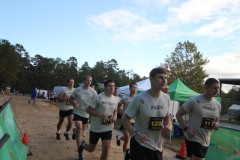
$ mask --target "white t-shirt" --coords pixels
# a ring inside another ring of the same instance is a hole
[[[87,108],[90,104],[92,99],[97,95],[96,91],[92,88],[91,87],[87,89],[84,89],[83,86],[79,86],[81,87],[76,88],[74,92],[72,93],[72,97],[74,97],[76,101],[80,106],[79,108],[74,108],[74,114],[76,114],[80,116],[85,118],[89,118],[89,114],[86,111]]]
[[[67,101],[65,100],[61,102],[60,105],[60,110],[66,111],[67,110],[73,109],[73,106]],[[64,94],[65,97],[69,98],[73,92],[74,90],[74,88],[70,89],[67,87],[65,88],[63,88],[60,93],[60,94]]]
[[[130,118],[134,118],[135,116],[135,122],[134,126],[136,130],[146,135],[149,139],[149,141],[142,142],[141,140],[135,137],[136,141],[142,146],[146,147],[152,150],[162,152],[163,147],[162,144],[162,138],[161,134],[163,125],[163,119],[167,116],[169,115],[170,99],[169,95],[162,92],[161,93],[159,97],[152,97],[149,93],[149,91],[145,91],[135,96],[132,101],[128,106],[125,112],[125,114],[129,116]]]
[[[187,134],[185,135],[187,140],[191,141],[195,141],[198,142],[204,146],[209,146],[210,138],[210,137],[212,133],[212,124],[215,119],[220,116],[221,106],[221,104],[214,99],[213,97],[211,101],[205,99],[203,95],[199,95],[189,99],[189,100],[184,103],[182,107],[187,111],[189,115],[188,126],[190,128],[196,132],[196,136],[193,138],[188,137]]]
[[[111,123],[111,119],[113,115],[113,113],[117,111],[117,107],[119,100],[118,98],[112,95],[111,97],[106,96],[105,93],[100,93],[99,95],[95,96],[90,105],[95,111],[101,114],[104,114],[109,115],[109,121],[105,121],[105,123],[101,118],[93,116],[91,118],[91,124],[90,129],[91,131],[100,133],[112,130],[115,124]]]

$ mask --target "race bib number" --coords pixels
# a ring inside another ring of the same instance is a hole
[[[102,125],[108,125],[112,123],[111,121],[112,117],[113,116],[108,116],[107,118],[103,119],[102,120]]]
[[[163,117],[150,117],[148,128],[150,130],[161,130],[159,129],[163,128]]]
[[[207,118],[203,117],[201,125],[201,128],[206,129],[212,129],[212,126],[214,119],[210,118]]]

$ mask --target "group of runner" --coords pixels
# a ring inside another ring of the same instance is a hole
[[[164,137],[171,134],[172,128],[172,122],[170,110],[170,96],[166,93],[167,81],[167,75],[163,68],[155,68],[150,71],[149,77],[151,85],[150,89],[137,95],[137,84],[133,82],[129,84],[129,88],[130,94],[119,98],[117,92],[117,88],[114,81],[110,80],[105,81],[104,86],[105,91],[99,94],[91,87],[92,78],[89,74],[83,78],[84,85],[74,89],[74,80],[69,78],[68,87],[62,90],[58,97],[60,102],[59,121],[57,125],[56,140],[61,139],[60,134],[60,130],[65,117],[69,118],[64,135],[67,141],[69,138],[69,133],[72,127],[72,120],[76,124],[73,130],[72,139],[76,140],[78,150],[79,160],[83,160],[84,156],[83,151],[93,152],[97,145],[99,139],[102,139],[102,152],[100,158],[102,160],[108,159],[110,148],[110,144],[112,137],[112,131],[117,119],[118,112],[122,117],[120,130],[123,132],[123,136],[117,135],[116,142],[119,147],[123,141],[122,148],[125,156],[125,160],[163,160],[163,143]],[[184,104],[182,108],[178,111],[177,116],[179,123],[183,126],[186,133],[187,151],[189,159],[196,160],[204,159],[209,143],[212,129],[218,129],[218,123],[221,107],[219,103],[213,98],[217,93],[219,89],[219,83],[216,79],[210,78],[205,82],[205,92],[201,95],[191,99]],[[89,121],[91,121],[89,137],[89,142],[86,142],[83,137],[85,137]],[[181,116],[188,113],[190,116],[187,124]],[[128,143],[130,139],[130,148],[128,148]]]

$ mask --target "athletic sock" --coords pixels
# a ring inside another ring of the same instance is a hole
[[[121,136],[119,134],[117,137],[118,140],[121,140]]]

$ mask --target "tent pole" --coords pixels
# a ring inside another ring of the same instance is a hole
[[[173,106],[172,106],[172,115],[171,116],[172,125],[173,125],[173,112],[174,112],[174,102],[175,100],[172,101],[173,102]],[[170,133],[169,140],[171,142],[171,139],[172,139],[172,132]],[[174,127],[172,126],[172,127]]]

